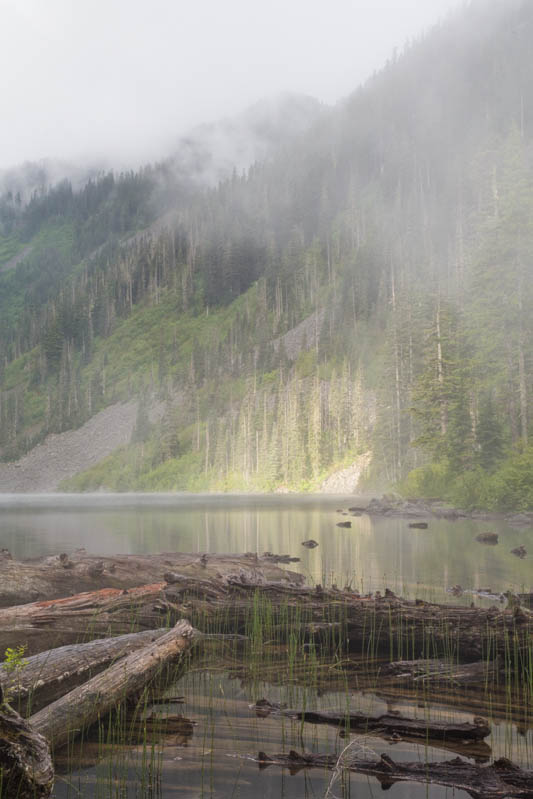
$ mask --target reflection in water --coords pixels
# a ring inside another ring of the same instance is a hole
[[[528,558],[517,559],[510,551],[524,545],[533,550],[532,531],[517,531],[501,523],[491,523],[490,528],[499,534],[499,546],[486,547],[476,541],[476,536],[487,528],[487,524],[468,520],[456,521],[430,520],[428,530],[410,529],[407,520],[362,516],[353,518],[350,530],[338,527],[339,516],[335,509],[353,504],[354,497],[289,496],[283,497],[144,495],[45,495],[40,497],[0,496],[0,547],[7,547],[15,557],[24,558],[68,552],[82,546],[93,553],[182,551],[224,553],[261,552],[267,551],[301,557],[301,563],[292,565],[314,582],[350,584],[363,592],[387,587],[404,595],[466,602],[467,598],[455,600],[445,593],[446,587],[483,588],[498,593],[506,590],[527,591],[532,587],[533,577]],[[301,545],[305,540],[315,540],[319,546],[309,549]]]
[[[373,736],[350,735],[347,740],[338,729],[323,725],[303,724],[285,717],[259,718],[248,706],[260,696],[267,695],[274,701],[290,702],[292,706],[341,711],[346,708],[346,694],[331,694],[320,697],[308,688],[291,685],[282,687],[229,679],[216,671],[202,671],[186,675],[175,687],[186,698],[179,710],[195,722],[193,737],[179,741],[171,736],[165,738],[160,761],[153,761],[153,772],[145,767],[150,758],[150,747],[138,745],[121,754],[105,741],[105,731],[99,740],[75,746],[61,764],[73,768],[67,780],[57,785],[56,799],[73,799],[80,794],[84,797],[146,797],[197,799],[201,797],[255,799],[266,797],[273,799],[308,799],[325,796],[332,773],[321,769],[303,770],[293,774],[276,766],[261,769],[252,760],[260,750],[269,753],[296,751],[339,753],[351,742],[353,752],[372,759],[384,751],[397,761],[444,760],[452,755],[437,748],[402,742],[393,745]],[[378,780],[362,775],[352,774],[336,781],[333,795],[340,798],[372,799],[382,793]],[[394,799],[443,799],[451,793],[443,788],[418,784],[398,783],[388,789],[388,796]],[[349,696],[350,708],[374,714],[384,713],[385,705],[373,694],[354,693]],[[161,703],[159,712],[175,712],[175,707]],[[466,793],[458,791],[453,794],[456,799],[467,797]],[[424,715],[428,709],[419,709],[418,713]]]
[[[471,521],[451,522],[430,520],[428,530],[409,529],[408,520],[353,516],[351,529],[338,527],[337,508],[354,504],[354,497],[268,497],[49,495],[40,497],[0,496],[0,547],[7,547],[16,558],[27,558],[72,551],[81,546],[96,554],[174,551],[207,552],[270,552],[299,556],[302,562],[290,565],[314,582],[348,584],[364,591],[390,588],[399,594],[470,603],[471,595],[454,598],[444,592],[447,587],[529,590],[533,582],[529,563],[510,554],[512,549],[523,545],[532,550],[531,532],[516,531],[500,523],[489,525],[499,536],[499,546],[483,547],[475,539],[488,525]],[[56,799],[112,799],[230,797],[237,799],[324,797],[332,774],[318,769],[291,774],[276,766],[261,769],[249,759],[260,750],[273,753],[283,751],[340,752],[346,744],[336,729],[297,722],[284,718],[257,718],[248,706],[262,696],[294,707],[381,712],[387,707],[375,692],[363,694],[347,681],[340,693],[323,693],[281,677],[283,665],[275,660],[280,686],[243,678],[228,664],[191,671],[168,692],[186,697],[183,705],[165,701],[146,712],[174,716],[169,730],[157,720],[135,726],[136,742],[126,748],[108,726],[59,755],[57,765],[62,775],[55,785]],[[495,755],[506,755],[530,767],[531,731],[525,728],[522,735],[511,722],[495,725],[489,742]],[[387,751],[396,760],[447,759],[451,752],[400,742],[394,746],[378,738],[351,736],[359,747],[361,743],[378,753]],[[331,796],[365,799],[382,795],[380,784],[374,779],[354,774],[336,782]],[[451,793],[444,788],[397,783],[388,790],[390,799],[443,799]],[[393,701],[395,709],[413,713],[451,715],[457,720],[465,714],[431,704]],[[302,541],[317,541],[317,547],[303,547]],[[331,681],[340,664],[331,663]],[[259,672],[265,680],[265,663],[261,662]],[[454,792],[456,799],[466,797],[465,792]]]

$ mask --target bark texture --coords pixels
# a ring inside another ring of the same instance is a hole
[[[8,704],[3,703],[0,696],[0,799],[45,799],[50,796],[54,779],[54,772],[48,743],[42,735],[37,732],[15,711]]]
[[[7,556],[0,557],[0,608],[38,601],[55,599],[84,591],[90,591],[105,588],[127,588],[163,581],[165,572],[185,573],[189,576],[223,582],[225,577],[244,572],[249,580],[254,583],[269,582],[290,585],[301,585],[304,579],[301,575],[281,569],[273,562],[271,556],[264,558],[248,553],[244,555],[204,555],[180,553],[167,553],[147,555],[90,556],[83,549],[71,554],[62,554],[35,561],[17,561]]]
[[[49,741],[53,748],[58,748],[67,743],[70,738],[96,721],[129,697],[139,695],[167,664],[180,656],[189,649],[193,641],[195,631],[188,621],[183,619],[172,629],[152,643],[122,659],[101,673],[33,715],[29,720],[32,727]]]
[[[129,634],[106,639],[98,639],[88,643],[59,647],[27,658],[24,667],[13,672],[7,670],[0,664],[0,685],[9,696],[11,704],[22,714],[34,713],[90,678],[124,656],[145,647],[168,632],[168,628]]]

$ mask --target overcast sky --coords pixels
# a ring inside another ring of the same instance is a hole
[[[73,160],[105,158],[112,162],[135,163],[167,154],[177,136],[195,124],[235,113],[258,99],[283,91],[301,92],[331,103],[346,95],[387,60],[394,47],[401,48],[406,40],[421,33],[458,5],[458,0],[253,0],[0,0],[0,167],[45,157]]]

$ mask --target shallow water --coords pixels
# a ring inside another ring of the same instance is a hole
[[[290,690],[261,684],[251,687],[216,672],[202,671],[183,678],[174,688],[187,697],[185,703],[169,708],[162,705],[158,708],[177,712],[194,721],[193,734],[187,739],[169,736],[157,767],[162,785],[160,795],[156,785],[139,787],[143,761],[150,757],[149,749],[140,745],[129,750],[124,760],[101,744],[88,744],[71,754],[72,772],[57,786],[56,797],[71,799],[80,790],[83,796],[106,796],[106,786],[127,791],[127,796],[198,797],[225,797],[238,796],[247,799],[262,797],[323,797],[332,778],[332,773],[319,768],[299,771],[295,774],[274,765],[261,770],[253,760],[260,750],[270,754],[291,750],[326,753],[341,752],[350,743],[352,752],[371,759],[385,751],[396,760],[411,761],[440,760],[450,756],[438,749],[410,743],[389,744],[378,737],[353,735],[343,739],[337,729],[324,725],[313,725],[278,717],[258,718],[248,705],[266,692],[272,700],[283,701],[290,697],[294,707],[306,706],[323,709],[346,709],[346,694],[334,694],[318,697],[309,690],[292,686]],[[353,774],[334,783],[335,796],[368,799],[381,793],[379,782],[371,777]],[[428,795],[424,785],[397,783],[388,794],[396,799],[421,798]],[[374,696],[354,694],[349,697],[352,708],[378,713],[385,709],[385,704]],[[76,759],[90,757],[102,757],[97,766],[76,770]],[[431,787],[431,799],[452,795],[444,789]],[[456,797],[468,796],[462,792],[454,792]]]
[[[0,496],[0,544],[21,559],[72,551],[80,547],[99,554],[175,551],[210,552],[271,552],[301,557],[301,562],[289,566],[304,573],[310,582],[350,584],[364,591],[390,588],[402,595],[470,603],[472,595],[453,598],[445,590],[456,583],[468,588],[529,590],[532,586],[533,531],[516,531],[502,523],[429,520],[429,530],[409,529],[408,520],[341,516],[337,510],[357,503],[354,497],[130,496],[46,496]],[[338,729],[297,722],[277,717],[259,718],[248,706],[263,696],[297,708],[366,710],[375,715],[387,709],[383,692],[359,689],[356,677],[345,675],[334,660],[324,664],[324,673],[335,676],[329,689],[291,674],[286,654],[281,651],[269,678],[262,662],[232,668],[224,658],[200,664],[167,690],[169,696],[183,695],[184,703],[162,702],[148,712],[179,714],[192,722],[185,733],[160,734],[125,747],[104,727],[89,740],[59,754],[56,799],[112,799],[230,797],[237,799],[323,797],[353,797],[371,799],[382,794],[380,783],[374,778],[353,774],[340,778],[330,787],[331,773],[316,769],[292,773],[275,765],[261,770],[252,759],[261,750],[271,754],[291,750],[339,754],[350,740],[354,747],[369,747],[368,757],[385,752],[396,760],[422,761],[452,758],[455,753],[405,741],[394,744],[372,736],[341,737]],[[526,767],[533,768],[531,728],[517,729],[511,708],[494,722],[488,743],[494,757],[505,755]],[[412,714],[470,721],[474,712],[457,702],[393,697],[391,708]],[[391,799],[466,797],[466,792],[399,782],[387,790]],[[489,530],[499,533],[499,546],[487,547],[475,541],[476,534]],[[509,552],[522,543],[532,554],[521,561]],[[311,537],[320,545],[310,551],[300,544]],[[336,523],[350,519],[351,529],[339,528]]]

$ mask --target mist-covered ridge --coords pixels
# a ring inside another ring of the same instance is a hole
[[[307,490],[321,487],[329,475],[367,457],[366,484],[402,487],[405,492],[444,497],[465,505],[533,507],[528,477],[533,459],[531,444],[533,253],[533,101],[532,6],[518,1],[510,3],[475,3],[437,27],[333,109],[293,96],[237,119],[198,129],[168,160],[136,172],[100,173],[79,189],[64,181],[17,205],[14,195],[0,201],[0,271],[0,320],[1,347],[0,450],[4,460],[14,460],[51,434],[79,427],[102,409],[133,397],[139,401],[132,441],[63,485],[66,489],[153,490]],[[161,421],[151,421],[154,406],[163,408]]]

